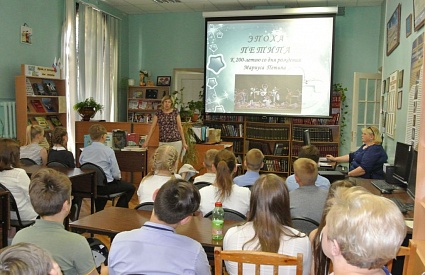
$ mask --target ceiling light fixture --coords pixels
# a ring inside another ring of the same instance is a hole
[[[162,4],[165,3],[181,3],[181,0],[153,0],[153,2]]]

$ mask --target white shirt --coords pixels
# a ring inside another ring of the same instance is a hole
[[[24,169],[18,168],[13,168],[13,169],[0,172],[0,182],[11,192],[15,199],[17,204],[20,216],[22,220],[35,220],[38,215],[34,210],[30,201],[29,192],[29,188],[30,180]],[[11,211],[11,218],[16,220],[16,213]]]
[[[143,178],[139,186],[137,193],[139,199],[139,203],[149,202],[153,202],[153,193],[169,180],[171,179],[171,176],[165,176],[154,175]],[[178,174],[174,174],[175,178],[180,178],[182,177]]]
[[[233,184],[232,187],[232,191],[230,197],[228,197],[222,202],[223,208],[227,208],[238,211],[244,215],[246,215],[249,210],[250,202],[250,197],[251,193],[249,188],[243,187]],[[204,215],[213,210],[218,199],[218,187],[211,185],[199,190],[201,197],[200,207],[199,209],[202,213]]]
[[[214,173],[205,173],[205,174],[198,176],[194,178],[194,183],[201,182],[208,182],[212,184],[215,180],[216,178],[216,174]]]
[[[312,253],[310,240],[304,233],[304,237],[296,238],[285,236],[286,235],[281,236],[280,245],[278,253],[292,256],[296,256],[298,252],[303,254],[303,275],[308,275],[310,272],[312,257]],[[242,246],[247,242],[252,239],[255,234],[252,222],[247,222],[246,224],[230,228],[226,233],[223,242],[223,250],[242,250]],[[279,267],[279,275],[290,275],[295,274],[296,266],[289,266],[287,267]],[[237,263],[225,261],[226,269],[230,275],[237,274]],[[243,274],[255,274],[254,267],[255,266],[246,264],[242,266],[244,270]],[[261,274],[266,275],[273,274],[272,270],[270,266],[261,266]],[[258,239],[256,242],[250,243],[245,246],[243,250],[254,250],[254,249],[258,243]],[[296,234],[300,232],[295,229],[286,226],[287,229],[292,231]]]

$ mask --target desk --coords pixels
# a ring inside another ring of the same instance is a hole
[[[70,229],[75,232],[81,233],[88,232],[88,233],[105,235],[109,236],[112,240],[118,233],[135,229],[140,228],[145,222],[149,221],[152,212],[118,207],[108,207],[101,211],[70,223]],[[211,237],[211,220],[203,217],[194,216],[187,224],[178,226],[176,230],[177,233],[187,236],[201,243],[204,248],[208,247],[212,248],[216,246],[222,246],[222,241],[214,241]],[[242,222],[236,221],[230,221],[226,220],[224,224],[224,233],[231,227],[236,226]]]
[[[95,177],[95,171],[91,170],[77,168],[55,167],[51,168],[55,170],[63,173],[68,176],[71,181],[72,185],[72,194],[74,197],[85,198],[91,198],[91,213],[95,213],[95,206],[94,201],[97,195],[97,187]],[[47,168],[46,166],[33,165],[29,166],[24,166],[20,168],[24,169],[29,177],[34,173],[43,168]]]

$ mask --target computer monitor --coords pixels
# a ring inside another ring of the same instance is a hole
[[[310,134],[309,129],[305,129],[307,130],[304,130],[303,135],[303,145],[311,145]]]
[[[412,159],[413,155],[413,150],[412,145],[405,144],[400,142],[397,142],[396,147],[396,149],[394,161],[394,170],[393,177],[399,181],[399,182],[404,184],[407,185],[411,168]]]
[[[411,168],[410,173],[407,184],[407,192],[411,197],[413,200],[415,197],[416,181],[417,165],[418,151],[414,150],[413,151],[413,155]]]

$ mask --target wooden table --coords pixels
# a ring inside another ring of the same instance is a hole
[[[90,198],[91,202],[91,213],[95,213],[95,206],[94,202],[97,195],[96,175],[94,170],[83,169],[77,168],[55,167],[50,167],[55,170],[63,173],[68,176],[72,184],[72,194],[74,197],[85,198]],[[47,166],[32,165],[30,166],[23,166],[20,168],[24,169],[29,177],[34,173],[43,168],[47,168]]]
[[[70,229],[75,232],[81,233],[88,232],[88,233],[105,235],[109,236],[112,240],[118,233],[135,229],[140,228],[145,222],[149,221],[152,212],[118,207],[108,207],[103,210],[70,223]],[[187,236],[201,243],[204,248],[208,247],[213,249],[216,246],[222,246],[222,241],[213,241],[211,235],[211,221],[210,219],[198,216],[194,216],[187,224],[178,226],[176,230],[177,233]],[[224,233],[231,227],[232,227],[242,223],[239,221],[230,221],[226,220],[224,224]]]

